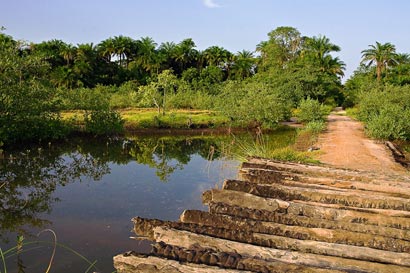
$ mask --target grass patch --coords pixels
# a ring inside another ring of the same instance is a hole
[[[307,163],[318,163],[318,161],[312,158],[313,152],[300,151],[295,148],[295,144],[298,140],[300,136],[300,131],[295,130],[294,128],[282,127],[273,132],[272,136],[259,134],[253,141],[242,141],[237,139],[234,144],[235,147],[232,150],[232,156],[239,161],[245,161],[250,157],[259,157],[284,161]]]
[[[214,111],[200,110],[170,110],[166,115],[158,114],[157,109],[149,108],[129,108],[118,110],[118,111],[125,122],[124,126],[127,130],[146,128],[158,128],[156,129],[164,128],[183,129],[194,128],[215,128],[227,126],[230,123],[228,118]],[[80,126],[84,125],[84,111],[67,111],[62,113],[63,120],[75,126]]]
[[[233,157],[238,160],[245,161],[250,157],[259,157],[283,161],[303,163],[312,163],[317,164],[321,162],[313,158],[319,153],[316,151],[309,151],[309,148],[313,146],[316,142],[319,134],[325,129],[326,125],[323,121],[314,121],[314,122],[310,122],[302,129],[297,129],[299,130],[281,128],[274,132],[275,138],[271,139],[267,136],[260,134],[253,142],[245,141],[235,141],[236,148],[233,149]]]

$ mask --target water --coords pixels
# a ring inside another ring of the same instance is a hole
[[[19,255],[6,256],[7,272],[45,272],[52,254],[53,231],[56,234],[58,245],[51,267],[53,272],[86,272],[92,262],[96,267],[88,272],[113,272],[112,256],[130,250],[148,252],[150,248],[148,241],[135,241],[128,237],[133,236],[131,218],[136,216],[166,220],[177,220],[184,209],[207,209],[201,202],[201,195],[205,190],[221,186],[225,178],[236,178],[239,162],[222,156],[231,147],[232,138],[228,136],[210,137],[133,137],[126,139],[75,139],[65,142],[21,149],[5,151],[0,159],[0,245],[3,252],[16,246],[16,236],[24,236],[23,247]],[[46,241],[38,244],[30,244],[34,241]]]

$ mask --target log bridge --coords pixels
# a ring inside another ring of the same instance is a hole
[[[380,174],[321,166],[282,162],[258,158],[252,158],[243,163],[239,171],[240,180],[225,180],[222,189],[212,189],[203,193],[203,202],[209,206],[209,211],[185,210],[178,221],[165,221],[136,217],[132,220],[134,224],[134,232],[141,238],[148,238],[153,241],[151,254],[140,254],[131,251],[114,257],[114,265],[119,273],[140,272],[266,272],[324,273],[339,272],[362,273],[366,272],[389,273],[410,273],[410,178],[406,176]]]

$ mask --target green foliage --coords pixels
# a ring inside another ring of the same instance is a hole
[[[324,121],[320,120],[313,120],[315,121],[311,121],[306,124],[304,129],[307,131],[309,131],[315,134],[317,134],[323,131],[326,127],[326,125]]]
[[[292,147],[299,136],[295,129],[280,127],[274,131],[275,133],[273,138],[262,134],[256,136],[256,139],[252,142],[248,141],[244,141],[241,139],[236,139],[234,146],[231,150],[234,158],[241,161],[246,161],[250,157],[260,157],[284,161],[299,162],[310,163],[317,162],[310,158],[308,153],[298,151]]]
[[[124,121],[119,113],[115,111],[102,109],[100,110],[94,110],[90,112],[86,112],[84,117],[85,125],[85,131],[92,134],[97,135],[107,135],[121,133],[123,132]]]
[[[111,93],[115,92],[116,88],[109,86],[102,86],[100,85],[94,88],[90,88],[66,89],[58,89],[58,96],[62,103],[63,109],[68,110],[95,110],[108,107]]]
[[[214,112],[193,110],[192,111],[186,110],[178,110],[176,111],[172,110],[166,115],[162,115],[153,110],[144,110],[134,111],[130,109],[126,111],[122,111],[122,117],[124,118],[126,127],[134,129],[141,128],[180,128],[184,129],[193,128],[215,128],[224,126],[228,123],[228,119],[224,116]]]
[[[261,125],[269,127],[276,127],[280,121],[284,120],[290,117],[291,104],[283,97],[281,93],[272,88],[272,86],[268,84],[255,81],[241,82],[236,82],[230,81],[224,87],[222,93],[217,100],[217,109],[230,118],[234,123],[244,125],[249,125],[256,122],[256,125]]]
[[[118,91],[112,94],[109,99],[110,101],[109,103],[111,108],[117,109],[121,109],[131,107],[139,107],[142,99],[142,95],[141,94],[138,90],[139,84],[130,80],[122,85],[117,89]]]
[[[22,49],[24,45],[5,38],[0,34],[0,75],[0,140],[6,144],[21,141],[63,137],[67,133],[67,129],[60,120],[58,102],[55,98],[55,91],[48,85],[44,78],[48,71],[49,66],[38,57],[29,55]]]
[[[387,85],[385,86],[379,86],[379,88],[375,88],[368,92],[361,93],[360,98],[361,98],[357,117],[366,124],[366,132],[371,136],[375,138],[386,139],[410,139],[410,125],[408,121],[410,117],[410,86],[397,86]]]
[[[297,117],[300,122],[306,123],[318,121],[322,121],[322,123],[325,119],[325,116],[330,112],[328,107],[324,106],[317,100],[311,99],[312,98],[308,98],[306,99],[301,101],[297,112]]]

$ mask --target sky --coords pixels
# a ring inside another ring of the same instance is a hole
[[[299,30],[303,36],[314,36],[325,35],[333,43],[340,46],[342,50],[334,55],[346,63],[345,81],[359,65],[362,51],[377,41],[382,43],[389,42],[395,45],[398,53],[410,53],[410,0],[404,0],[0,0],[0,25],[6,28],[5,33],[17,39],[35,43],[58,38],[70,44],[89,43],[97,44],[109,37],[122,35],[137,39],[148,36],[153,38],[158,44],[168,41],[179,42],[186,38],[192,38],[200,51],[216,44],[234,53],[244,49],[254,51],[257,44],[266,40],[269,32],[280,26],[290,26]]]

